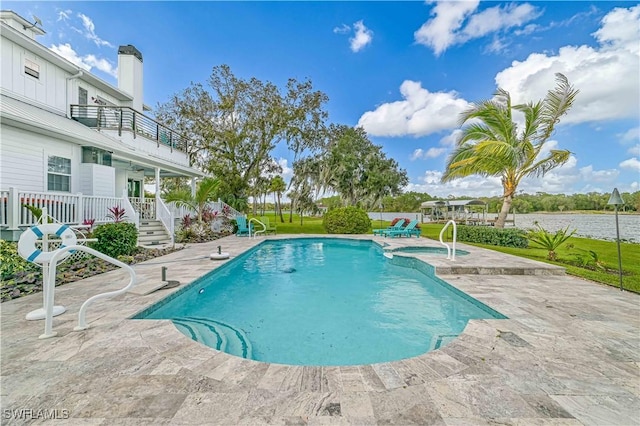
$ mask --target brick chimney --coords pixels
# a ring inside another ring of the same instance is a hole
[[[133,96],[132,106],[135,110],[143,112],[143,60],[141,52],[132,45],[118,46],[118,88],[127,93]]]

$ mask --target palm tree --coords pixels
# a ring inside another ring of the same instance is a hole
[[[501,177],[503,189],[503,203],[495,225],[502,229],[520,181],[526,176],[542,176],[549,171],[566,163],[570,156],[570,150],[549,150],[548,154],[540,155],[545,144],[553,133],[560,119],[571,107],[578,91],[571,86],[564,75],[556,73],[556,87],[542,100],[511,106],[510,93],[499,88],[492,99],[476,103],[461,115],[460,125],[466,124],[454,150],[447,160],[446,170],[442,178],[442,182],[475,174]],[[512,109],[524,113],[524,129],[520,132],[512,118]]]
[[[276,215],[279,211],[281,223],[284,223],[284,219],[282,213],[280,198],[282,194],[286,189],[286,184],[284,180],[280,175],[276,175],[271,179],[269,187],[270,192],[274,193],[274,197],[277,196],[277,203],[275,199],[274,200],[275,204],[274,209],[275,207]]]
[[[183,206],[188,207],[197,212],[197,218],[198,222],[202,223],[202,215],[206,208],[208,202],[215,198],[215,195],[220,185],[220,180],[208,177],[200,181],[194,196],[189,189],[179,189],[166,194],[165,199],[168,202],[175,202],[177,206],[181,207]]]

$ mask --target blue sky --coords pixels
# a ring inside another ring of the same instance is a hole
[[[289,77],[312,80],[315,88],[328,94],[330,122],[364,127],[373,142],[380,145],[407,170],[411,182],[406,189],[442,196],[482,196],[502,194],[499,179],[474,176],[440,185],[439,180],[456,135],[458,114],[474,101],[490,98],[499,85],[510,92],[515,102],[538,100],[554,85],[554,72],[563,72],[580,91],[574,107],[552,138],[549,147],[572,151],[570,162],[541,179],[526,179],[519,188],[525,192],[571,193],[596,191],[609,193],[614,186],[625,192],[640,190],[640,5],[636,2],[480,2],[474,0],[454,2],[3,2],[2,8],[13,10],[28,19],[37,14],[47,34],[37,40],[116,86],[117,46],[132,43],[144,56],[144,102],[154,107],[193,82],[205,82],[215,65],[228,64],[238,77],[256,77],[283,86]],[[290,175],[291,157],[282,146],[274,154]]]

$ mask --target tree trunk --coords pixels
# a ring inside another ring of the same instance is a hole
[[[281,223],[284,223],[284,219],[283,217],[281,204],[280,197],[280,193],[278,193],[278,208],[280,216]]]
[[[513,195],[508,195],[503,198],[503,202],[501,210],[495,223],[495,227],[502,229],[504,228],[506,219],[511,207],[513,199]]]
[[[278,205],[276,198],[276,192],[274,192],[274,222],[276,222],[277,221]]]

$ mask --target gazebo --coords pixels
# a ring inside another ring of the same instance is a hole
[[[487,202],[477,199],[472,199],[468,200],[434,200],[421,203],[422,222],[428,221],[435,222],[445,222],[449,220],[454,220],[457,222],[468,224],[488,224],[490,221],[486,218],[487,210]]]

